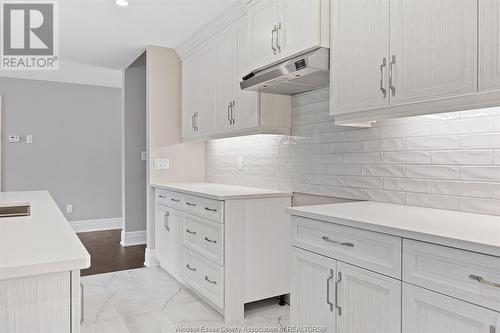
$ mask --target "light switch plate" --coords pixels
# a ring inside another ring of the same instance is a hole
[[[33,144],[33,135],[26,135],[26,143],[29,144]]]
[[[170,169],[170,159],[155,159],[155,170],[166,170]]]

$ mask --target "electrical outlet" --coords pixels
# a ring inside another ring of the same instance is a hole
[[[170,159],[155,159],[154,162],[155,170],[166,170],[170,169]]]
[[[66,212],[69,214],[73,213],[73,206],[70,204],[69,203],[66,207]]]

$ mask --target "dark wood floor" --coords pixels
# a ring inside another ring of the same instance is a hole
[[[81,233],[77,234],[91,256],[91,267],[81,271],[81,276],[138,268],[143,267],[145,250],[145,245],[141,245],[124,247],[120,245],[121,230],[110,230],[106,231],[101,231]]]

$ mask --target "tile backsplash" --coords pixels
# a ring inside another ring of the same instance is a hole
[[[258,135],[208,141],[206,145],[206,181],[230,184],[278,189],[316,194],[438,208],[496,215],[500,215],[500,107],[389,120],[377,122],[370,128],[337,127],[329,113],[328,89],[292,97],[292,136]],[[238,170],[238,158],[243,158],[243,170]]]

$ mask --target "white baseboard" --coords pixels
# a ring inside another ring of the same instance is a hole
[[[129,246],[146,244],[146,230],[136,231],[127,232],[124,230],[122,230],[121,235],[121,240],[120,244],[123,246]]]
[[[103,219],[89,220],[71,221],[69,222],[73,229],[77,233],[86,232],[107,230],[122,229],[123,225],[123,220],[120,216],[119,218],[111,218]]]
[[[159,266],[159,263],[156,256],[156,251],[153,249],[146,248],[145,251],[145,260],[144,265],[147,267],[154,267]]]

